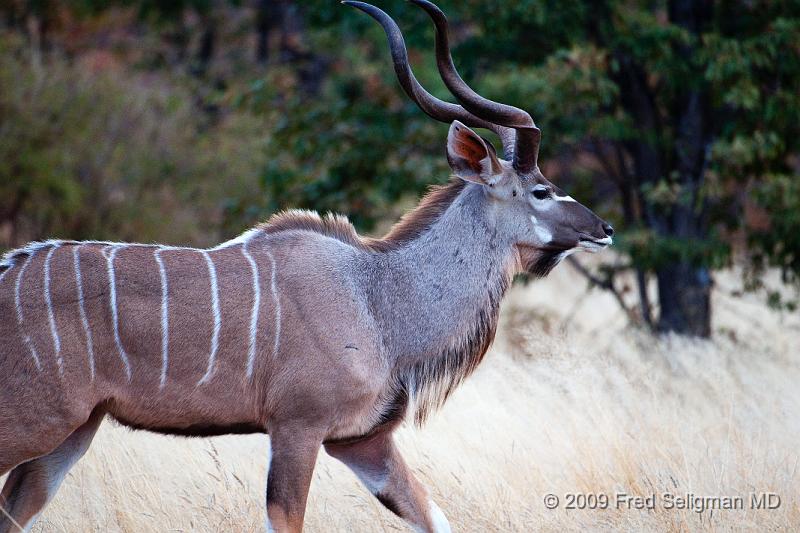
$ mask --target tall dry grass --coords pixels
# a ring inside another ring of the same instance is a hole
[[[626,329],[624,318],[607,294],[589,293],[568,266],[561,266],[549,279],[513,289],[504,305],[498,341],[480,369],[424,429],[405,428],[398,437],[406,457],[458,531],[767,531],[800,529],[800,476],[798,470],[800,427],[800,317],[770,312],[757,296],[731,297],[734,275],[721,275],[714,297],[716,338],[710,342],[674,338],[658,339]],[[260,531],[263,523],[263,494],[268,438],[261,436],[189,440],[136,433],[106,423],[85,459],[72,472],[34,531]],[[321,454],[310,493],[306,523],[308,531],[404,531],[404,525],[382,508],[344,467]],[[617,509],[614,500],[616,492],[645,496],[666,492],[704,496],[744,496],[745,510],[667,510],[660,500],[654,510]],[[609,510],[564,510],[565,493],[591,493],[611,495]],[[782,505],[774,510],[750,510],[750,492],[772,491],[780,496]],[[549,511],[542,502],[548,492],[560,496],[562,506]]]

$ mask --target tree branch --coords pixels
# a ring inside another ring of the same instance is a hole
[[[604,279],[594,274],[573,257],[568,257],[567,262],[589,281],[591,287],[597,287],[608,291],[613,295],[620,307],[626,314],[630,322],[634,324],[641,324],[642,321],[635,311],[629,308],[625,302],[622,293],[614,286],[612,273]]]

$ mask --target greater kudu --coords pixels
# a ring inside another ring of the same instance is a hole
[[[0,272],[0,475],[11,472],[0,495],[0,532],[30,527],[71,467],[85,452],[106,414],[129,427],[185,436],[256,432],[269,433],[272,453],[266,494],[268,530],[301,531],[308,488],[319,447],[346,463],[384,505],[422,531],[449,531],[447,520],[406,466],[393,441],[393,433],[409,410],[420,423],[477,367],[494,336],[500,300],[515,272],[545,276],[564,256],[578,249],[597,251],[611,243],[612,227],[546,180],[536,165],[540,132],[525,111],[481,98],[460,79],[449,56],[445,15],[432,3],[416,0],[436,24],[436,53],[442,78],[462,105],[442,102],[425,91],[412,76],[400,29],[384,12],[366,3],[347,2],[376,18],[387,32],[397,74],[404,90],[430,117],[451,123],[446,151],[454,176],[448,184],[435,188],[382,239],[361,238],[345,218],[304,211],[283,212],[235,239],[210,249],[100,242],[52,241],[34,243],[4,255]],[[498,157],[491,145],[466,125],[491,129],[502,139],[505,158]]]

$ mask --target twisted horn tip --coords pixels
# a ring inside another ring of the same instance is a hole
[[[357,8],[358,9],[363,9],[364,6],[369,7],[375,7],[370,4],[363,2],[352,0],[341,0],[340,2],[341,4],[346,5]]]
[[[427,0],[405,0],[410,3],[414,4],[424,9],[427,8],[431,8],[439,12],[444,12],[435,4]]]

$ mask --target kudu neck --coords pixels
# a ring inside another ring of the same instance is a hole
[[[472,286],[468,282],[481,280],[481,287],[488,286],[490,280],[498,283],[503,276],[507,277],[509,264],[513,257],[513,248],[510,240],[499,234],[496,218],[501,215],[499,206],[480,186],[468,184],[436,221],[418,237],[396,252],[399,257],[432,279],[445,279],[453,281],[456,287]]]
[[[476,322],[489,320],[492,331],[483,333],[493,336],[499,302],[511,279],[516,258],[511,243],[504,240],[497,230],[496,217],[500,215],[499,208],[480,186],[468,184],[439,217],[415,239],[383,256],[374,267],[379,300],[378,312],[391,332],[387,339],[387,349],[397,357],[410,360],[435,356],[451,348],[465,345],[478,328],[488,326]]]

